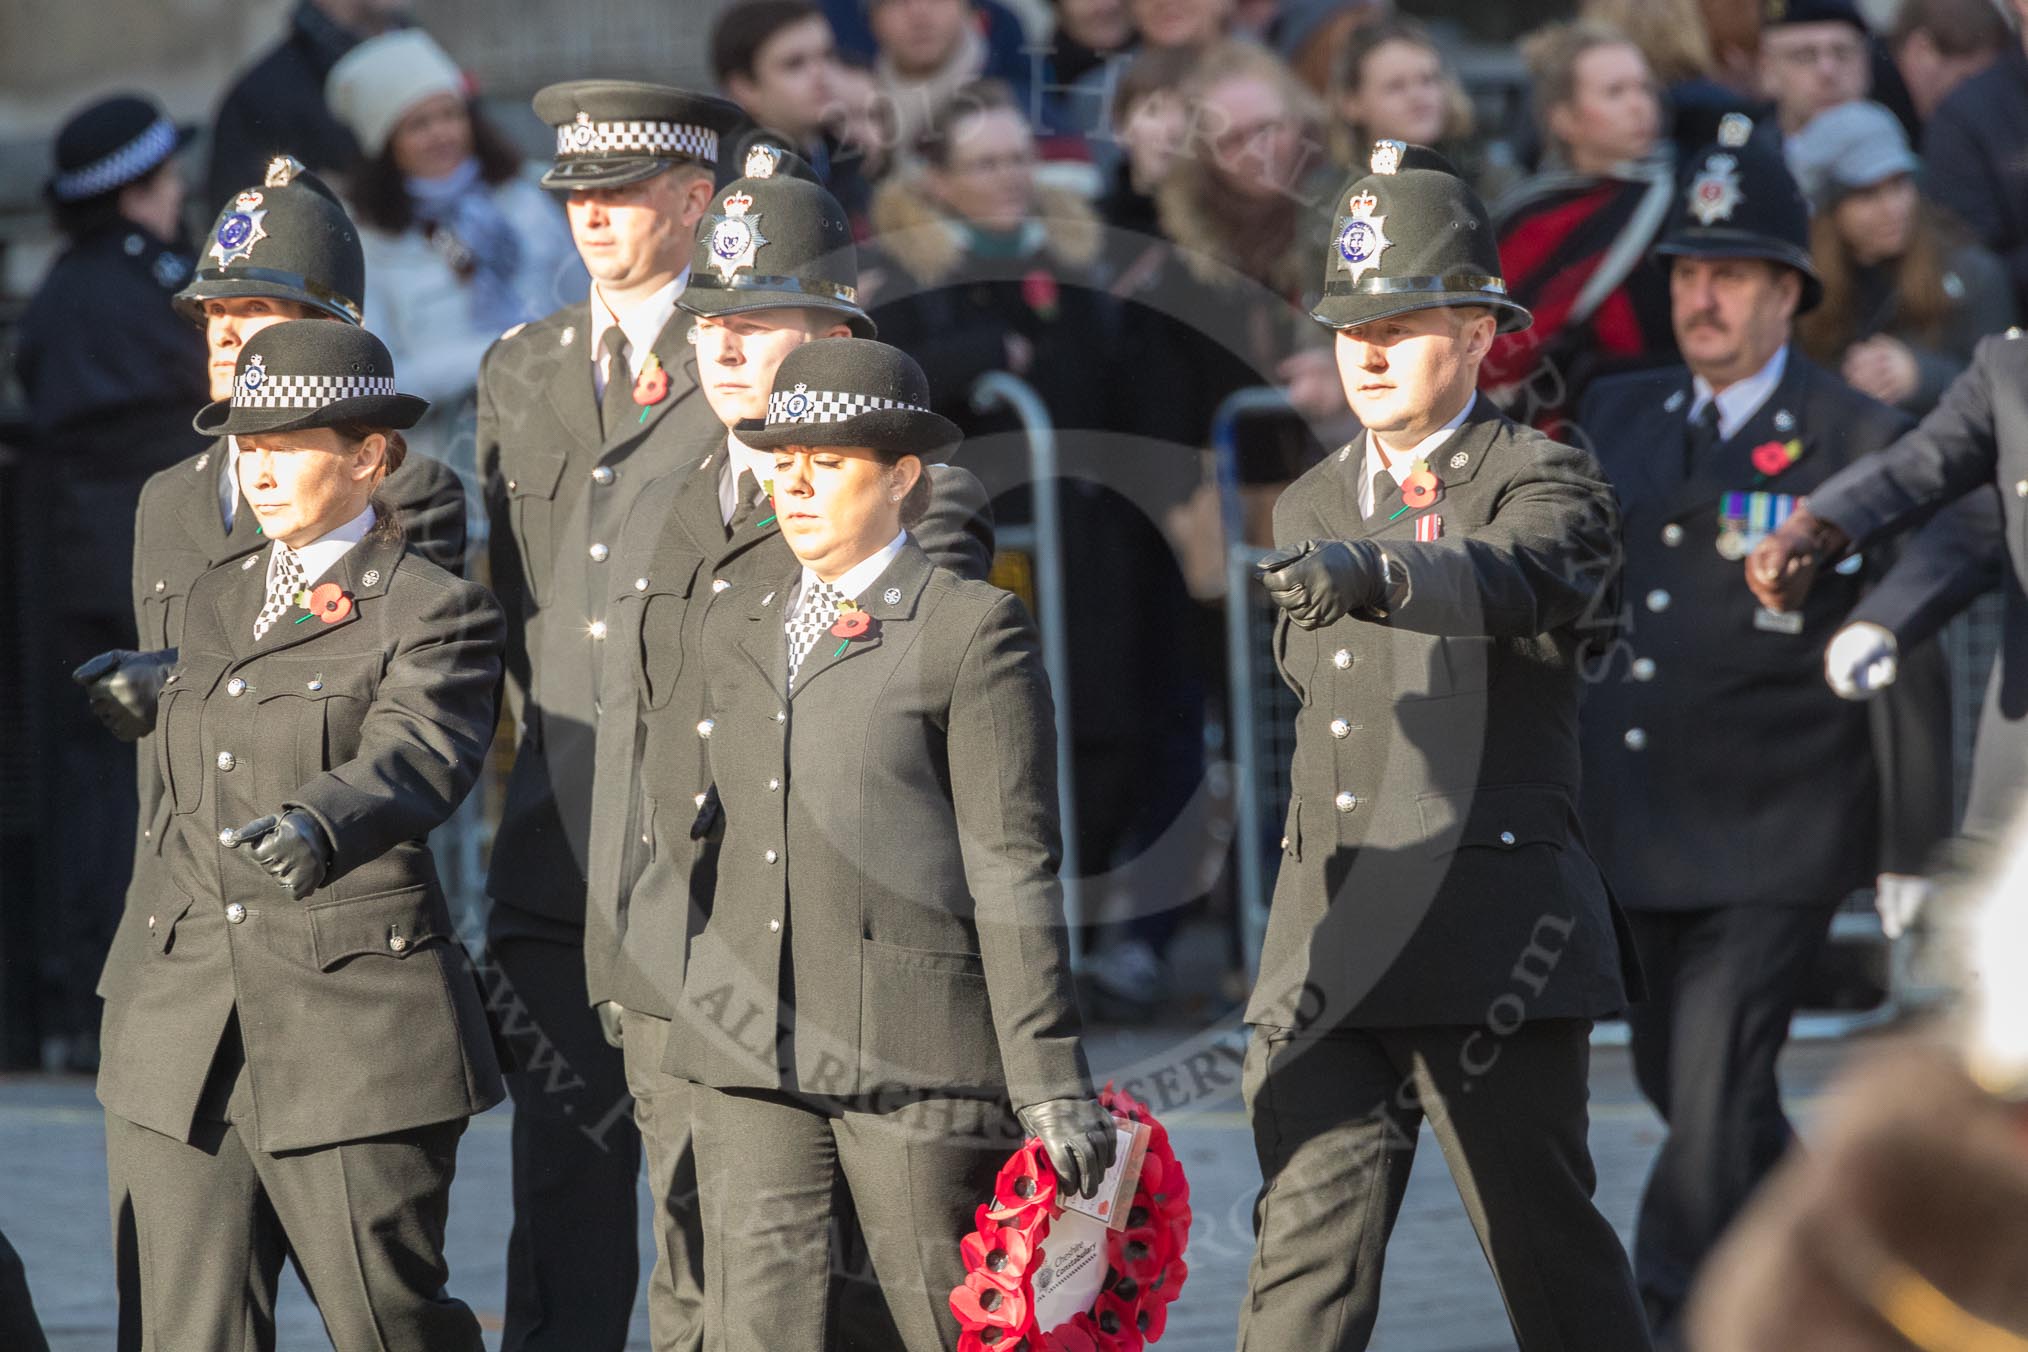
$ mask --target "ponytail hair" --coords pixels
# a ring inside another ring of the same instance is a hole
[[[405,531],[399,511],[381,490],[387,479],[401,468],[407,458],[408,446],[400,430],[359,424],[344,424],[333,428],[342,438],[355,446],[376,433],[384,438],[385,446],[377,480],[369,501],[375,512],[376,523],[371,535],[377,538],[405,538]]]

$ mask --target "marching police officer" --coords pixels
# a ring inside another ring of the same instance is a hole
[[[272,1306],[281,1248],[293,1253],[338,1350],[481,1348],[476,1317],[444,1292],[443,1232],[456,1150],[466,1119],[504,1096],[477,985],[455,933],[425,837],[449,817],[478,777],[495,723],[505,623],[493,597],[407,550],[398,509],[375,491],[406,451],[397,429],[414,425],[426,404],[399,392],[385,345],[352,325],[297,320],[265,329],[242,349],[231,396],[198,414],[198,430],[237,438],[240,488],[272,545],[206,572],[191,590],[177,659],[160,695],[156,746],[166,808],[139,955],[108,993],[101,1078],[111,1172],[126,1181],[138,1243],[143,1326],[153,1347],[236,1347]]]
[[[621,1048],[656,1208],[657,1274],[651,1290],[650,1317],[656,1348],[695,1348],[701,1329],[696,1179],[690,1151],[687,1083],[662,1069],[664,1050],[681,991],[688,941],[709,912],[718,856],[700,728],[705,709],[702,625],[709,602],[786,568],[789,555],[763,485],[773,477],[773,457],[747,449],[733,429],[743,419],[762,420],[777,367],[788,353],[814,338],[871,334],[873,325],[856,304],[856,255],[845,210],[825,189],[799,176],[801,164],[764,145],[748,151],[745,176],[718,190],[696,230],[690,275],[678,305],[692,317],[699,381],[722,432],[707,457],[652,482],[637,496],[615,543],[597,738],[585,939],[587,990],[611,1043]],[[992,555],[991,516],[983,486],[962,468],[933,466],[931,508],[912,531],[932,560],[966,577],[984,578]],[[663,1267],[689,1267],[665,1286]]]
[[[1674,327],[1686,365],[1599,381],[1579,413],[1618,496],[1625,524],[1619,633],[1589,658],[1583,726],[1585,830],[1628,915],[1649,994],[1629,1015],[1637,1080],[1669,1128],[1643,1196],[1634,1255],[1640,1287],[1658,1340],[1673,1342],[1681,1307],[1702,1258],[1790,1139],[1774,1069],[1795,1007],[1841,900],[1895,862],[1878,848],[1896,817],[1882,815],[1880,767],[1900,762],[1877,752],[1869,711],[1837,700],[1823,683],[1824,645],[1871,578],[1843,575],[1804,613],[1774,614],[1739,594],[1736,563],[1836,470],[1886,445],[1907,425],[1903,415],[1857,393],[1791,347],[1792,323],[1821,293],[1809,251],[1807,208],[1779,153],[1733,114],[1697,161],[1657,250],[1669,270]],[[1894,712],[1882,735],[1949,744],[1940,660],[1933,654]],[[1919,863],[1929,840],[1903,851]]]
[[[151,100],[125,94],[97,102],[74,115],[55,137],[55,169],[43,192],[67,243],[22,316],[16,362],[32,425],[28,482],[42,508],[22,514],[25,561],[61,559],[61,584],[25,588],[32,604],[50,614],[48,664],[37,663],[36,707],[48,706],[50,764],[48,893],[38,996],[47,999],[46,1045],[64,1045],[71,1068],[90,1070],[95,1063],[97,1008],[89,986],[113,933],[127,879],[127,861],[103,842],[130,838],[134,832],[129,757],[93,727],[87,710],[60,684],[61,674],[98,652],[135,644],[126,598],[134,506],[147,475],[196,449],[187,417],[203,395],[198,338],[176,319],[169,299],[190,275],[188,244],[180,219],[185,190],[175,155],[186,136]]]
[[[1486,207],[1434,152],[1385,141],[1340,201],[1315,318],[1335,330],[1340,379],[1366,432],[1307,472],[1278,501],[1275,552],[1259,565],[1278,614],[1273,640],[1278,670],[1300,700],[1285,842],[1249,1023],[1245,1089],[1264,1181],[1239,1345],[1248,1352],[1365,1348],[1375,1327],[1385,1246],[1408,1182],[1420,1122],[1433,1126],[1495,1274],[1520,1349],[1643,1349],[1649,1344],[1624,1251],[1593,1203],[1586,1107],[1590,1021],[1620,1011],[1628,995],[1612,902],[1577,824],[1579,649],[1615,550],[1612,495],[1591,457],[1507,420],[1473,388],[1495,333],[1526,327],[1530,314],[1507,297]]]
[[[724,429],[699,391],[678,301],[689,280],[693,231],[711,198],[719,139],[740,120],[733,104],[659,85],[594,79],[550,86],[535,94],[535,112],[556,129],[556,156],[543,184],[564,194],[573,236],[594,282],[588,300],[511,331],[486,354],[478,382],[477,457],[489,512],[492,582],[508,611],[508,697],[520,735],[491,858],[489,949],[540,1033],[520,1050],[526,1069],[512,1074],[515,1220],[509,1243],[505,1348],[614,1352],[625,1343],[636,1289],[636,1192],[641,1153],[621,1053],[607,1044],[586,993],[585,908],[599,678],[605,660],[620,530],[631,504],[661,476],[691,469],[723,443]],[[696,1304],[692,1260],[674,1253],[657,1266],[649,1298],[663,1328]]]

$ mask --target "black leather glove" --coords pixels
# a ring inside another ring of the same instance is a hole
[[[1066,1098],[1045,1101],[1019,1110],[1016,1115],[1026,1132],[1040,1139],[1062,1187],[1087,1198],[1095,1196],[1106,1171],[1112,1166],[1117,1147],[1116,1123],[1108,1111],[1093,1098]]]
[[[133,742],[154,730],[160,693],[179,657],[176,649],[153,651],[110,650],[92,658],[72,672],[72,679],[85,688],[91,711],[107,730],[122,741]]]
[[[331,849],[316,821],[301,810],[290,810],[278,817],[267,815],[228,833],[233,838],[222,841],[229,846],[253,843],[252,857],[297,901],[307,897],[327,878]]]
[[[595,1004],[594,1009],[605,1041],[614,1048],[621,1048],[623,1044],[622,1019],[623,1007],[615,1001],[603,1001]]]
[[[1275,604],[1288,612],[1293,622],[1306,629],[1321,628],[1350,614],[1377,606],[1386,598],[1384,560],[1380,548],[1371,541],[1309,541],[1289,549],[1278,550],[1257,560],[1255,567]]]

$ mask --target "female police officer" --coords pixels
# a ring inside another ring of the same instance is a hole
[[[444,1293],[443,1231],[457,1142],[467,1119],[503,1094],[474,980],[453,932],[425,838],[450,815],[474,782],[494,727],[504,622],[492,597],[405,550],[400,525],[374,490],[405,454],[399,434],[426,405],[394,390],[392,362],[379,340],[349,325],[292,320],[256,334],[239,356],[232,396],[198,414],[198,430],[238,438],[240,487],[273,546],[205,574],[190,593],[179,659],[158,704],[158,762],[170,803],[161,887],[147,919],[148,952],[109,993],[100,1095],[108,1110],[108,1150],[129,1183],[138,1234],[144,1323],[159,1347],[236,1346],[253,1304],[271,1309],[274,1292],[249,1291],[249,1254],[280,1241],[293,1250],[337,1349],[479,1349],[475,1316]]]
[[[815,1352],[824,1347],[833,1189],[843,1179],[904,1347],[915,1352],[955,1345],[947,1293],[964,1278],[956,1241],[1016,1137],[1009,1109],[1044,1143],[1066,1187],[1093,1192],[1113,1153],[1111,1120],[1091,1097],[1062,923],[1051,701],[1029,619],[1013,596],[935,567],[904,529],[928,504],[924,460],[957,440],[956,427],[931,411],[922,370],[899,350],[865,339],[826,337],[790,351],[776,373],[765,424],[741,424],[741,441],[774,457],[774,510],[800,568],[726,593],[705,619],[708,718],[699,724],[725,823],[712,914],[693,944],[666,1068],[700,1085],[691,1110],[705,1234],[706,1324],[721,1331],[725,1352]]]

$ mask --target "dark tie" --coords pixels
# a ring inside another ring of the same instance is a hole
[[[608,438],[618,435],[639,418],[639,407],[632,395],[630,377],[624,351],[628,340],[619,326],[615,324],[608,327],[601,339],[601,345],[609,357],[606,382],[601,409],[602,432]]]
[[[1714,399],[1704,403],[1685,428],[1684,467],[1686,476],[1694,476],[1709,457],[1720,440],[1718,411]]]
[[[733,512],[727,523],[727,533],[730,538],[748,525],[758,516],[762,499],[758,483],[750,469],[741,469],[735,487],[735,502]]]

